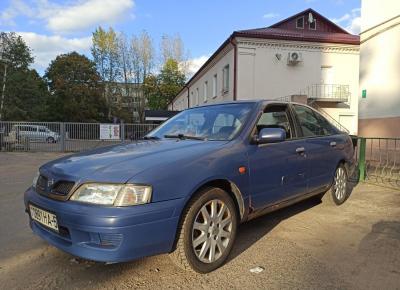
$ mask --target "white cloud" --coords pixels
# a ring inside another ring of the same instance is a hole
[[[332,19],[333,22],[340,25],[345,27],[345,29],[351,33],[355,34],[359,34],[360,33],[361,23],[361,17],[360,12],[361,14],[361,9],[359,8],[354,8],[349,12],[338,18]]]
[[[209,58],[209,55],[204,55],[199,57],[191,59],[188,62],[188,73],[190,76],[196,73],[201,67]]]
[[[351,22],[346,28],[348,31],[354,34],[359,34],[361,30],[361,18],[360,16],[358,17],[353,18]]]
[[[17,32],[26,42],[29,47],[33,50],[33,54],[35,58],[34,68],[38,70],[39,72],[43,72],[48,66],[51,61],[58,55],[63,53],[67,53],[72,51],[76,51],[80,53],[89,53],[92,42],[91,36],[84,37],[80,38],[67,38],[59,36],[49,36],[35,33],[31,32]]]
[[[126,16],[126,12],[132,8],[134,4],[133,0],[90,0],[82,2],[77,2],[75,5],[58,7],[53,12],[47,19],[47,27],[52,31],[59,33],[66,33],[80,30],[106,23],[112,23]]]
[[[87,29],[92,29],[97,26],[111,24],[122,20],[134,16],[131,10],[134,6],[134,0],[75,0],[69,1],[65,4],[57,4],[56,2],[48,0],[37,0],[33,2],[26,0],[12,0],[10,4],[4,11],[0,13],[0,24],[7,25],[14,25],[14,18],[20,15],[28,17],[29,21],[42,21],[47,29],[55,33],[62,34],[81,31]]]
[[[14,18],[21,14],[26,15],[28,15],[32,16],[30,8],[26,3],[21,0],[12,0],[10,5],[7,8],[0,12],[0,25],[2,25],[15,26],[16,24],[14,20]]]
[[[272,13],[267,13],[263,15],[263,18],[268,19],[275,18],[279,16],[279,15],[278,13],[274,13],[270,12]]]

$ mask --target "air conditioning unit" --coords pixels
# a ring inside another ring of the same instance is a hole
[[[299,63],[300,62],[302,62],[302,54],[299,52],[289,52],[288,55],[288,65],[295,65]]]

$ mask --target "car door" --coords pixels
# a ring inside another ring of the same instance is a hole
[[[39,136],[38,127],[36,126],[29,126],[29,136],[30,140],[32,140],[36,141],[40,140]]]
[[[283,142],[259,145],[255,144],[250,146],[249,155],[249,159],[251,190],[251,201],[252,207],[256,210],[291,198],[294,196],[305,193],[307,184],[306,177],[307,163],[307,156],[304,152],[304,140],[298,139],[288,105],[280,105],[268,105],[263,112],[253,131],[254,136],[264,127],[282,127],[287,133],[287,139]]]
[[[305,146],[308,159],[308,168],[307,173],[308,177],[307,192],[321,191],[329,187],[332,181],[333,175],[340,159],[340,151],[343,147],[342,140],[337,134],[337,131],[327,120],[314,110],[306,106],[294,104],[293,107],[302,136],[307,141]]]

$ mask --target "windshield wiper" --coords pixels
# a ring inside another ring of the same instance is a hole
[[[145,136],[144,135],[143,140],[159,140],[160,138],[156,136]]]
[[[164,134],[164,138],[177,138],[183,140],[187,139],[196,140],[206,140],[206,138],[202,137],[188,135],[180,134],[174,134],[176,135],[171,134],[167,135],[169,134],[165,135]]]

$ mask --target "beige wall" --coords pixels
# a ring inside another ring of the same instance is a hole
[[[300,93],[310,85],[321,83],[321,67],[331,67],[332,73],[330,83],[350,86],[351,98],[347,104],[338,105],[330,103],[320,105],[327,112],[338,121],[341,119],[346,121],[346,127],[353,134],[357,134],[358,106],[358,87],[359,53],[358,46],[346,45],[311,43],[304,43],[292,41],[246,39],[238,39],[238,78],[237,99],[272,99]],[[301,53],[303,61],[295,66],[287,65],[288,53],[294,51]]]
[[[399,15],[400,13],[400,0],[362,0],[361,3],[362,12],[361,13],[361,32],[365,31],[390,19]]]
[[[366,98],[359,98],[360,135],[365,136],[372,136],[370,132],[374,132],[375,137],[400,137],[400,125],[399,121],[400,113],[400,65],[399,61],[400,57],[400,17],[395,17],[400,15],[400,1],[394,0],[383,0],[379,1],[371,0],[362,0],[362,26],[360,51],[360,92],[365,89],[367,93]],[[396,122],[392,125],[388,123]]]
[[[234,80],[234,51],[233,46],[229,45],[215,58],[215,60],[208,65],[206,69],[189,84],[189,91],[190,107],[207,104],[231,100],[233,100]],[[169,109],[182,110],[187,108],[187,88],[174,100],[172,107],[170,104]],[[222,90],[223,86],[223,70],[226,65],[229,65],[229,90],[225,94]],[[213,97],[213,79],[214,75],[217,75],[217,95]],[[204,83],[207,82],[207,99],[204,98]],[[197,88],[199,93],[198,100],[197,97]]]

